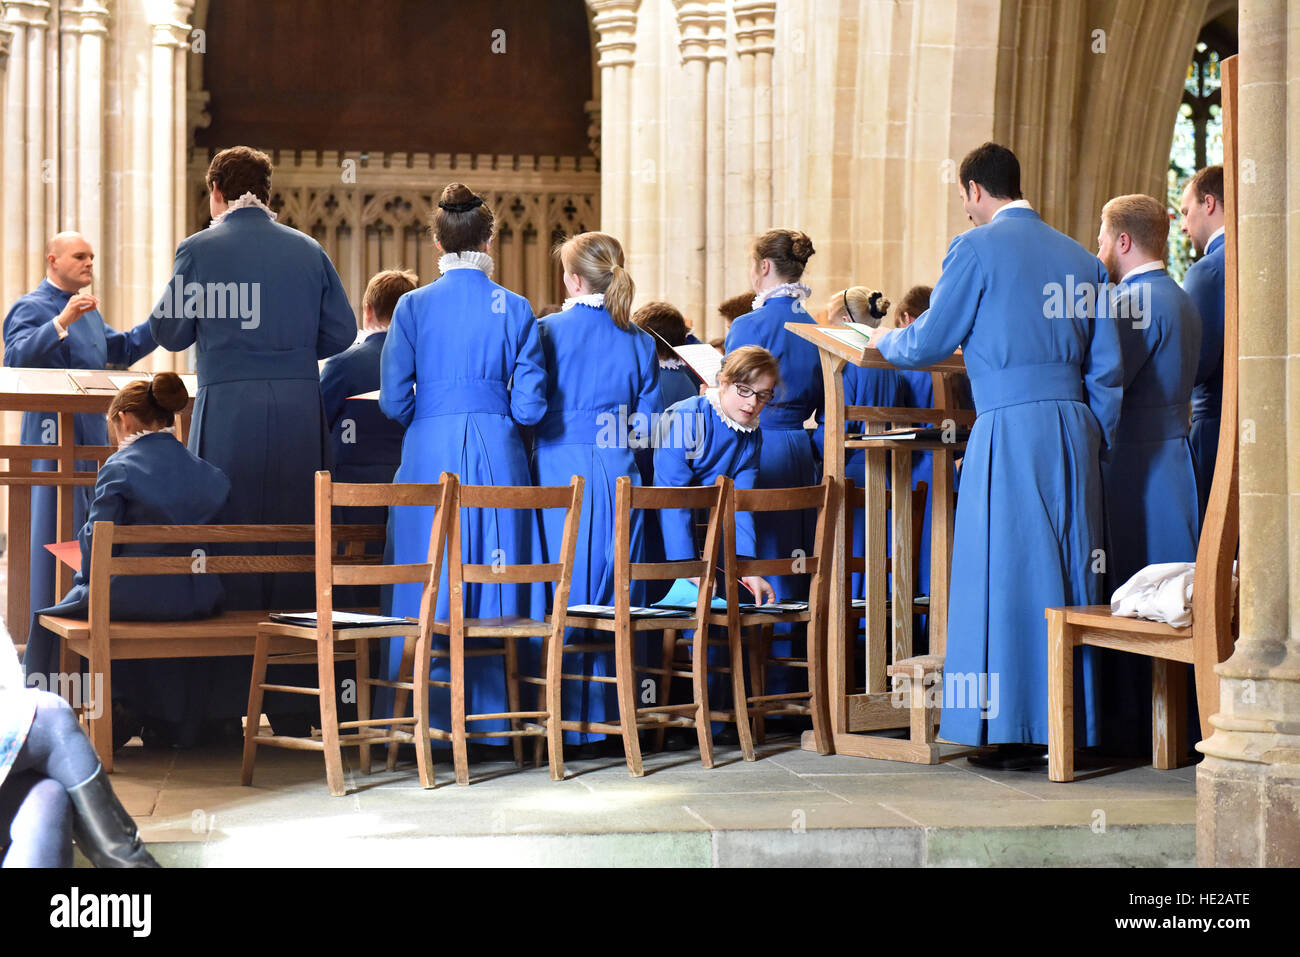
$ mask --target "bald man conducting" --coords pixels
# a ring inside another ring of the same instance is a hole
[[[157,348],[147,320],[125,334],[108,327],[98,311],[98,298],[80,291],[92,283],[94,254],[90,244],[78,232],[60,232],[47,243],[47,276],[35,290],[17,299],[3,322],[4,365],[11,367],[66,369],[102,369],[110,365],[128,367]],[[54,557],[42,547],[56,540],[56,488],[35,486],[32,496],[30,607],[34,612],[54,604],[58,597],[54,593]],[[22,420],[21,443],[37,445],[58,443],[57,416],[52,413],[26,412]],[[74,420],[77,444],[109,445],[104,416],[97,414],[78,414]],[[90,488],[75,489],[73,534],[84,524]],[[32,463],[37,471],[53,471],[54,462],[43,460]],[[15,640],[21,639],[21,627],[8,623]],[[94,470],[95,462],[78,462],[78,469]]]

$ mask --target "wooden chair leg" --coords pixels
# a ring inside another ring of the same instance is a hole
[[[680,634],[675,630],[668,629],[662,632],[661,653],[661,667],[664,672],[660,678],[656,704],[666,705],[671,703],[671,688],[673,680],[672,670],[674,665],[677,639]],[[655,730],[654,747],[657,752],[663,752],[665,748],[666,734],[667,728],[662,726]]]
[[[1152,662],[1152,723],[1153,767],[1165,770],[1181,766],[1186,761],[1186,673],[1183,663],[1153,657]]]
[[[1064,612],[1058,609],[1047,609],[1048,633],[1048,698],[1049,706],[1048,743],[1049,779],[1058,782],[1068,782],[1074,779],[1074,734],[1073,697],[1074,641],[1072,628],[1066,623]]]
[[[772,626],[762,625],[753,631],[749,645],[749,661],[751,681],[754,697],[766,694],[766,663],[770,653],[773,630]],[[765,744],[765,706],[760,705],[752,715],[753,743],[759,745]]]
[[[458,629],[454,629],[449,642],[450,660],[452,747],[456,783],[460,785],[468,785],[469,781],[467,738],[464,638],[463,633]]]
[[[94,647],[87,661],[88,687],[81,695],[82,700],[91,702],[86,712],[89,735],[94,748],[106,772],[112,773],[113,767],[113,739],[111,669],[111,658],[106,648],[98,653]],[[102,684],[93,698],[89,697],[96,689],[95,675],[102,675]]]
[[[318,681],[323,749],[326,767],[327,783],[332,796],[343,796],[346,790],[339,736],[336,686],[335,681],[333,634],[329,634],[324,642],[317,641]]]
[[[695,722],[702,764],[706,769],[714,766],[713,746],[711,728],[711,710],[708,692],[708,627],[695,631],[693,638],[692,671],[695,710]]]
[[[416,656],[416,639],[408,636],[404,642],[403,652],[397,676],[397,681],[405,681],[410,675],[416,688],[426,687],[414,680],[414,663]],[[407,702],[407,689],[399,688],[394,690],[393,717],[404,716]],[[390,771],[395,770],[398,753],[398,742],[391,742],[388,747],[386,763],[386,769]],[[427,680],[428,674],[427,669],[424,676]],[[394,726],[389,726],[390,732]],[[432,787],[429,783],[426,787]]]
[[[545,709],[547,713],[547,742],[552,780],[563,780],[565,775],[563,752],[562,701],[562,688],[563,628],[558,636],[549,640],[545,646]]]
[[[755,753],[747,695],[744,678],[746,657],[744,640],[738,617],[734,617],[728,627],[728,643],[734,717],[736,724],[738,740],[743,759],[751,762],[755,760]],[[759,693],[755,686],[755,694]]]
[[[832,744],[828,689],[825,630],[824,622],[810,622],[807,642],[808,684],[810,693],[809,708],[811,715],[815,745],[818,753],[824,755],[832,753]]]
[[[418,773],[422,787],[427,789],[435,787],[435,775],[430,738],[428,681],[430,669],[430,638],[418,640],[413,658],[413,703],[415,744]],[[389,752],[390,769],[396,745],[391,744]]]
[[[615,632],[615,652],[616,686],[619,703],[620,725],[629,772],[633,776],[643,776],[644,772],[638,734],[638,718],[636,692],[636,676],[632,643],[633,636],[630,628],[620,625]]]
[[[370,648],[370,640],[362,638],[354,640],[357,719],[366,720],[371,717],[369,660]],[[359,753],[359,764],[361,772],[368,775],[371,773],[371,745],[363,738],[358,747]],[[365,735],[369,733],[369,726],[360,726],[357,734]]]
[[[1193,666],[1195,685],[1197,710],[1202,740],[1207,740],[1214,734],[1214,729],[1210,722],[1210,717],[1219,711],[1220,689],[1220,680],[1214,669],[1215,661],[1211,658],[1203,662],[1199,661]]]
[[[507,709],[513,713],[521,710],[520,697],[517,640],[507,637],[504,641],[504,662],[507,698]],[[516,768],[523,768],[523,739],[517,735],[511,738],[512,754]],[[511,730],[520,730],[520,720],[512,717],[508,722]]]
[[[259,633],[256,638],[244,732],[243,758],[241,768],[241,785],[249,786],[252,782],[263,696],[263,685],[265,681],[269,636]]]

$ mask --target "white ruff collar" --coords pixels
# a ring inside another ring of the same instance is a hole
[[[155,434],[155,431],[148,430],[143,430],[123,437],[119,442],[118,447],[118,451],[124,450],[141,437],[147,435]],[[175,437],[176,434],[174,426],[164,428],[156,431],[166,433]]]
[[[273,223],[277,218],[277,214],[250,192],[246,192],[236,200],[228,204],[227,208],[220,214],[212,219],[207,228],[215,227],[224,221],[230,213],[238,209],[247,208],[257,208],[262,210]]]
[[[439,271],[444,274],[452,270],[470,268],[478,269],[490,278],[494,268],[494,262],[491,256],[486,253],[471,250],[457,253],[448,253],[440,257],[437,264]]]
[[[684,361],[680,358],[659,359],[659,367],[662,369],[680,369],[685,365]]]
[[[769,298],[782,297],[793,297],[800,303],[811,295],[811,288],[801,283],[793,282],[779,285],[758,293],[752,301],[752,310],[758,310]]]
[[[566,298],[562,307],[562,311],[566,311],[575,305],[581,304],[591,306],[595,308],[603,308],[604,304],[604,293],[592,293],[580,296]]]
[[[754,432],[758,426],[744,426],[729,416],[722,408],[720,402],[720,387],[711,387],[705,390],[705,395],[713,409],[727,427],[735,431],[746,433]]]

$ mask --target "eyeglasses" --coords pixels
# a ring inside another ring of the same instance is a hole
[[[732,384],[736,392],[741,398],[749,398],[754,397],[764,404],[770,402],[774,397],[774,391],[767,391],[757,392],[748,386],[741,384]]]

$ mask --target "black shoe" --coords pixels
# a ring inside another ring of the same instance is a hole
[[[239,718],[229,718],[205,721],[201,728],[198,741],[200,745],[219,747],[229,747],[242,744],[244,737],[242,723]]]
[[[664,748],[665,752],[677,752],[689,750],[697,746],[699,737],[693,732],[683,728],[669,728],[665,735]]]
[[[104,768],[101,764],[87,781],[66,790],[74,809],[73,836],[82,853],[98,868],[156,868],[161,867],[144,846],[134,821],[122,806],[111,786]]]
[[[737,729],[734,724],[725,724],[722,729],[713,735],[713,743],[729,746],[735,746],[739,744],[739,737]]]
[[[268,714],[267,717],[274,735],[278,736],[304,738],[311,736],[312,730],[311,721],[307,715],[299,712],[290,712],[288,713]]]
[[[143,723],[126,704],[118,700],[114,700],[111,707],[112,723],[112,745],[115,752],[126,746],[131,739],[142,732]]]
[[[1047,750],[1045,746],[1029,744],[998,744],[993,751],[967,756],[967,761],[972,765],[979,768],[997,770],[1023,770],[1044,767],[1047,763]]]

